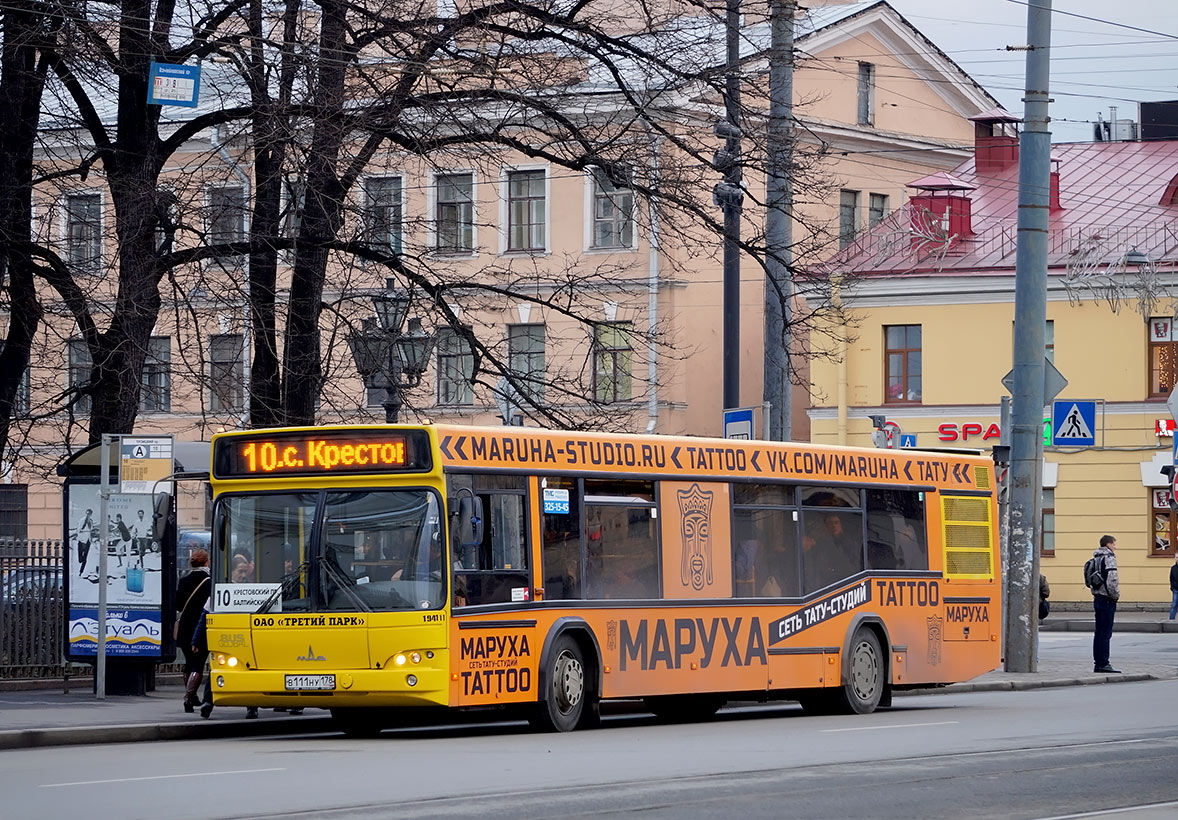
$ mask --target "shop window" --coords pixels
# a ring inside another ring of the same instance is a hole
[[[1151,507],[1152,527],[1153,531],[1150,546],[1150,555],[1157,556],[1174,556],[1176,537],[1178,530],[1178,517],[1170,509],[1170,491],[1167,487],[1162,489],[1156,488],[1151,491],[1152,502]]]
[[[1041,530],[1042,534],[1041,557],[1053,557],[1055,553],[1055,488],[1044,488],[1042,492],[1041,511]]]
[[[1148,324],[1150,373],[1149,390],[1149,398],[1166,398],[1178,382],[1178,332],[1173,318],[1151,318]]]

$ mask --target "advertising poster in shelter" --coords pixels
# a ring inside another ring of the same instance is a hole
[[[69,485],[66,527],[67,556],[66,565],[69,603],[68,654],[72,657],[96,655],[98,646],[98,610],[100,584],[107,587],[107,656],[140,657],[159,657],[161,653],[162,623],[162,552],[154,529],[152,496],[148,494],[111,494],[108,499],[108,520],[104,525],[100,518],[100,494],[98,484],[76,484]],[[105,548],[107,556],[106,577],[100,577],[100,552]]]

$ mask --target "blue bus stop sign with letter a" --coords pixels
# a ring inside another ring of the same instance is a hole
[[[1067,399],[1053,401],[1052,424],[1052,444],[1056,446],[1095,446],[1095,401],[1080,401]]]

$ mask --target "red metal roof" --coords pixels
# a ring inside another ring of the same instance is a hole
[[[1059,160],[1061,209],[1050,212],[1049,267],[1062,268],[1075,253],[1103,253],[1109,260],[1121,257],[1133,247],[1147,253],[1155,263],[1178,263],[1178,204],[1159,204],[1178,189],[1178,141],[1101,142],[1052,145],[1052,157]],[[954,239],[947,249],[935,242],[915,240],[910,234],[910,203],[857,237],[853,243],[822,267],[869,275],[925,271],[999,273],[1014,267],[1017,231],[1018,163],[993,173],[977,174],[971,158],[948,175],[974,190],[970,193],[973,236]]]

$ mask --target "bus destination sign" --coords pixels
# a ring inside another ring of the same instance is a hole
[[[328,430],[318,431],[273,431],[264,433],[218,437],[214,443],[213,472],[215,478],[306,476],[334,474],[375,474],[395,472],[425,472],[431,468],[429,441],[425,431],[401,430]]]

